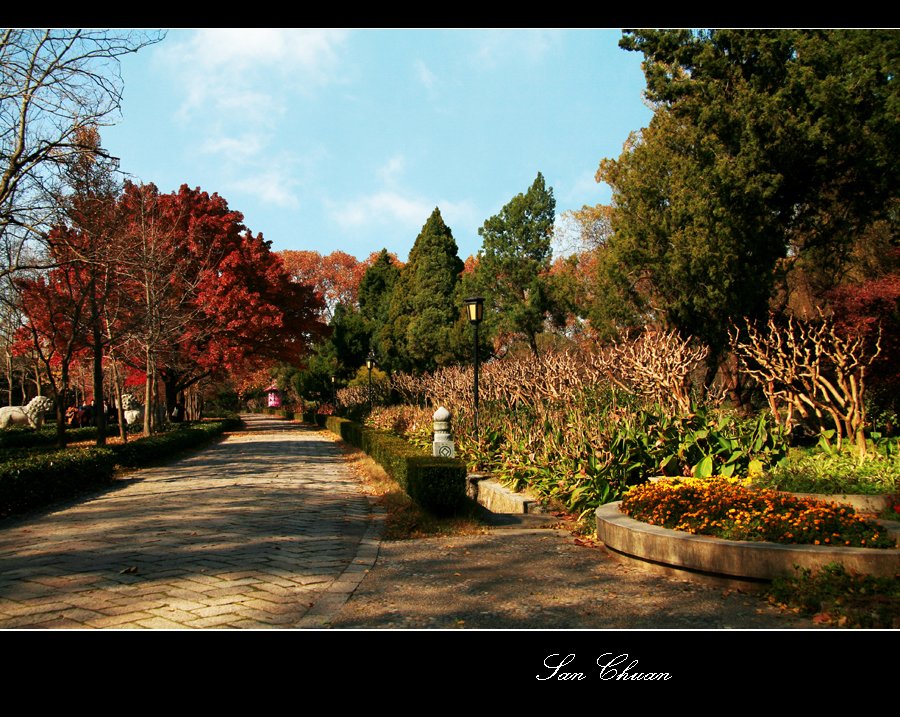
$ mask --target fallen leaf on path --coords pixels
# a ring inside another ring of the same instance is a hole
[[[132,566],[127,568],[120,571],[120,574],[132,574],[137,573],[138,570],[136,566]]]

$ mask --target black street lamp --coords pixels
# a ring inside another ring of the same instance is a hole
[[[470,322],[474,327],[474,432],[476,443],[478,440],[478,430],[479,384],[478,380],[479,376],[478,331],[478,327],[483,319],[484,301],[483,297],[470,297],[465,300],[467,315]]]
[[[333,374],[331,377],[332,395],[332,407],[336,412],[336,397],[335,399],[336,394],[335,390],[336,378]]]
[[[369,413],[372,413],[372,370],[376,363],[374,351],[370,349],[370,351],[366,359],[366,364],[368,371],[368,391]]]

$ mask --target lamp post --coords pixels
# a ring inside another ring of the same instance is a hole
[[[332,395],[332,407],[336,412],[336,378],[333,374],[331,377]]]
[[[368,371],[368,393],[369,411],[371,414],[372,408],[372,370],[376,363],[374,351],[370,349],[370,351],[366,359],[366,364]]]
[[[470,322],[474,327],[474,432],[476,443],[478,440],[478,433],[479,381],[478,327],[483,319],[483,305],[484,299],[481,297],[470,297],[465,300],[467,315]]]

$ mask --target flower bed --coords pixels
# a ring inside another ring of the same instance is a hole
[[[779,577],[795,576],[797,567],[818,570],[831,563],[842,564],[849,572],[895,579],[900,563],[900,548],[886,549],[835,547],[828,545],[787,544],[757,541],[730,540],[669,529],[630,518],[619,511],[619,502],[601,506],[596,512],[597,537],[610,552],[647,568],[694,579],[733,582],[750,589]]]
[[[768,489],[749,488],[737,480],[717,477],[709,479],[663,480],[634,487],[627,492],[620,505],[620,510],[636,520],[670,529],[732,540],[759,541],[775,543],[874,548],[894,548],[894,538],[879,523],[861,518],[851,507],[805,498],[800,498]]]

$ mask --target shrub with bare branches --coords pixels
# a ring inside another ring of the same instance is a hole
[[[338,405],[346,409],[351,410],[368,405],[370,398],[370,391],[368,385],[354,385],[339,389],[336,393]],[[373,405],[382,405],[386,403],[388,398],[388,388],[385,383],[372,381],[371,390],[371,401]]]
[[[868,347],[863,337],[837,332],[834,321],[820,312],[818,320],[804,321],[788,317],[786,324],[780,324],[771,316],[763,330],[747,322],[745,337],[740,336],[736,328],[732,332],[732,345],[745,371],[761,385],[776,421],[790,431],[796,423],[795,413],[821,431],[830,418],[833,423],[839,449],[844,438],[853,440],[861,454],[866,452],[864,390],[866,369],[880,352],[880,334],[872,347]]]
[[[669,415],[688,414],[691,409],[691,376],[703,363],[710,352],[707,347],[681,338],[676,331],[662,331],[649,329],[633,340],[616,344],[605,350],[592,355],[593,364],[612,382],[624,389],[660,406]]]

